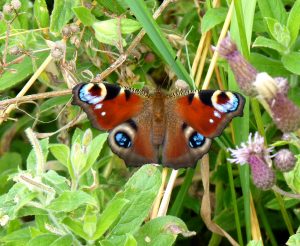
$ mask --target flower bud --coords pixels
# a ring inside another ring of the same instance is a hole
[[[75,34],[79,32],[80,30],[79,26],[74,23],[73,23],[71,24],[70,25],[70,29],[73,34]]]
[[[292,170],[294,168],[296,161],[296,159],[294,155],[290,150],[286,149],[280,149],[275,156],[274,160],[274,164],[276,168],[283,172],[287,172]]]
[[[11,14],[13,12],[13,8],[11,4],[5,4],[3,7],[3,13],[6,14]]]
[[[72,32],[69,26],[64,26],[66,27],[63,27],[62,31],[62,35],[65,37],[70,37],[72,33]]]
[[[51,49],[51,55],[55,60],[59,60],[63,58],[65,53],[66,47],[64,43],[60,41],[59,41],[55,42],[55,43]]]
[[[16,10],[20,9],[21,5],[21,2],[18,0],[12,0],[11,3],[12,7]]]
[[[9,54],[12,55],[19,55],[21,52],[20,48],[18,46],[14,46],[9,49]]]

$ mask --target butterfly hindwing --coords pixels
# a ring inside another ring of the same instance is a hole
[[[191,127],[187,125],[181,121],[177,121],[176,124],[170,124],[168,125],[163,146],[162,157],[162,161],[163,165],[176,169],[184,167],[194,167],[196,163],[202,156],[208,152],[211,144],[211,139],[205,137],[196,131]]]
[[[119,86],[106,83],[80,83],[73,88],[73,94],[74,96],[72,104],[78,105],[86,112],[88,117],[92,123],[94,127],[100,130],[110,130],[122,123],[128,120],[136,115],[142,110],[144,102],[144,98],[142,96],[132,92]]]
[[[230,121],[234,117],[242,115],[245,102],[245,98],[238,93],[234,93],[229,91],[211,90],[204,90],[200,91],[197,91],[178,98],[176,100],[176,108],[175,110],[179,117],[181,119],[188,125],[192,127],[196,131],[204,136],[209,138],[213,138],[219,136]]]

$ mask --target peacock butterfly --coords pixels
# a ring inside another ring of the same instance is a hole
[[[181,90],[168,94],[158,89],[152,93],[147,91],[126,88],[104,82],[102,83],[80,83],[73,88],[73,104],[78,105],[84,110],[95,128],[109,131],[108,142],[113,152],[123,159],[128,166],[139,166],[149,163],[158,163],[176,169],[184,167],[193,167],[196,163],[209,149],[213,138],[219,136],[232,118],[243,114],[245,100],[243,96],[238,93],[228,91],[212,90],[191,91],[187,90]]]

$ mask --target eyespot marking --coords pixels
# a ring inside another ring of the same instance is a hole
[[[106,114],[106,112],[101,112],[101,116],[105,116]]]
[[[119,147],[124,148],[130,148],[132,144],[132,142],[130,138],[125,132],[120,131],[118,132],[114,135],[115,144],[116,143]]]
[[[197,148],[202,146],[205,142],[205,137],[199,133],[197,132],[193,132],[189,138],[189,146],[192,148]]]
[[[104,100],[106,93],[106,89],[104,85],[102,84],[97,85],[97,84],[90,83],[82,86],[79,91],[79,98],[80,100],[89,104],[97,104],[102,101]],[[103,88],[104,86],[104,90]],[[99,92],[100,90],[100,94]]]
[[[219,90],[218,90],[216,91],[215,91],[212,97],[212,103],[215,108],[216,109],[220,112],[225,113],[232,112],[236,111],[239,105],[239,101],[238,97],[234,94],[230,92],[223,92]]]
[[[209,119],[210,124],[211,123],[214,123],[214,120],[213,119]]]

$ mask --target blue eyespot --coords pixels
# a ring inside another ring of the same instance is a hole
[[[121,132],[117,132],[114,137],[115,141],[118,146],[123,148],[127,148],[131,147],[132,142],[129,136],[125,133],[120,131]]]
[[[189,141],[189,146],[192,148],[196,148],[200,147],[204,144],[205,140],[205,137],[199,133],[197,132],[195,132],[190,136]]]

